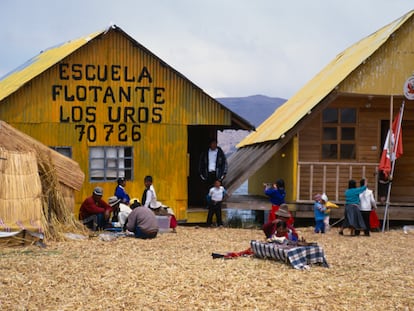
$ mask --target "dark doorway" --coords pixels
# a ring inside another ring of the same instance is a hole
[[[188,143],[189,165],[188,188],[188,207],[203,207],[207,204],[205,200],[208,189],[201,179],[198,172],[199,160],[201,153],[208,148],[208,144],[211,139],[217,139],[217,127],[213,126],[188,126]]]

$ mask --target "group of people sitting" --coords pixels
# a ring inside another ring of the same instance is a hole
[[[126,183],[125,178],[119,178],[114,194],[108,199],[108,203],[103,200],[103,189],[100,187],[96,187],[91,196],[85,199],[80,208],[79,215],[79,219],[89,228],[93,230],[118,229],[132,234],[137,238],[147,239],[156,237],[159,231],[158,221],[156,216],[168,216],[170,220],[170,228],[176,233],[177,222],[173,210],[157,200],[156,193],[153,184],[153,180],[151,176],[146,176],[144,179],[145,189],[142,196],[141,202],[136,198],[131,199],[125,189]]]

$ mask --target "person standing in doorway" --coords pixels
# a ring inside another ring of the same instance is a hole
[[[228,166],[226,157],[223,151],[217,144],[216,138],[209,141],[209,148],[201,154],[199,162],[199,173],[200,177],[206,184],[206,193],[213,185],[216,179],[221,182],[225,179],[227,172]]]

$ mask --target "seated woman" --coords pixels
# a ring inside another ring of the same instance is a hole
[[[275,213],[276,219],[272,221],[270,221],[263,225],[263,230],[266,236],[266,238],[270,238],[276,231],[277,225],[278,222],[282,221],[286,222],[287,227],[288,229],[295,238],[298,239],[298,235],[293,225],[293,218],[288,210],[288,205],[286,204],[281,204],[277,212]]]
[[[164,205],[161,202],[157,201],[155,202],[151,202],[149,206],[153,211],[155,215],[162,216],[170,216],[170,229],[171,227],[173,233],[176,233],[177,221],[174,213],[172,209]]]
[[[280,220],[280,221],[276,223],[276,230],[274,234],[265,241],[270,242],[274,242],[280,244],[287,244],[290,242],[294,242],[298,241],[297,233],[295,236],[292,231],[288,229],[288,226],[286,222],[282,220]]]

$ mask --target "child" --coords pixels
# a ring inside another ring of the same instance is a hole
[[[327,200],[327,198],[326,194],[320,195],[321,194],[316,194],[314,198],[315,200],[314,207],[315,227],[314,232],[317,233],[325,233],[325,225],[324,221],[326,208],[325,204],[327,202],[323,200],[322,197]]]
[[[267,242],[274,242],[280,244],[287,244],[288,240],[288,232],[287,225],[285,221],[278,221],[276,225],[276,230],[274,234],[269,238],[268,237]]]
[[[157,200],[157,198],[155,190],[153,184],[153,180],[152,176],[148,175],[149,176],[145,176],[144,181],[145,189],[143,193],[141,202],[143,203],[141,204],[149,209],[150,203],[155,203]]]
[[[221,185],[221,181],[218,179],[216,179],[212,188],[210,188],[208,196],[209,196],[209,207],[207,219],[207,226],[212,226],[212,218],[215,213],[216,217],[217,226],[222,227],[223,225],[221,211],[221,207],[225,194],[225,188]]]
[[[332,208],[339,208],[339,206],[332,202],[328,201],[328,198],[325,194],[325,206],[326,208],[324,221],[325,225],[325,232],[327,232],[330,228],[330,223],[329,225],[330,219],[330,212]]]
[[[328,198],[326,194],[324,192],[321,196],[321,204],[325,207],[324,216],[324,221],[323,219],[324,225],[324,231],[327,232],[328,232],[330,227],[329,223],[330,217],[330,209],[327,204],[328,202]]]

